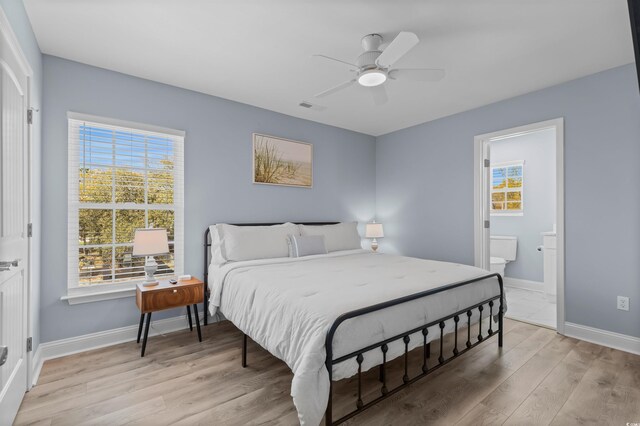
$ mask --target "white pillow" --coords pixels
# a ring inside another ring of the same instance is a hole
[[[328,252],[343,250],[358,249],[362,248],[361,243],[361,239],[357,229],[357,222],[345,222],[333,225],[301,225],[301,234],[305,236],[312,235],[320,235],[324,236],[325,245]]]
[[[310,236],[288,235],[289,251],[289,257],[302,257],[312,255],[327,254],[327,250],[325,246],[324,237],[325,236],[319,235]]]
[[[218,266],[226,263],[225,255],[223,250],[224,248],[219,234],[217,225],[210,225],[211,247],[211,263]]]
[[[286,223],[281,225],[265,226],[238,226],[226,224],[214,224],[217,232],[212,234],[212,261],[224,263],[230,261],[238,261],[284,257],[288,257],[288,244],[287,239],[289,234],[300,235],[298,224]],[[218,239],[218,247],[214,250],[216,239]]]

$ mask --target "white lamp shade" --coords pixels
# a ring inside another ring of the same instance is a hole
[[[155,256],[169,253],[168,238],[166,229],[152,228],[148,228],[146,229],[138,229],[135,231],[133,251],[132,256]]]
[[[366,226],[365,237],[368,238],[380,238],[384,237],[383,227],[382,224],[378,223],[367,223]]]

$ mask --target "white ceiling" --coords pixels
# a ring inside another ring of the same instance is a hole
[[[41,49],[44,53],[277,111],[286,114],[365,133],[375,136],[536,90],[631,62],[633,55],[626,0],[401,0],[313,1],[293,0],[211,1],[199,0],[25,0],[25,4]],[[388,81],[389,103],[375,107],[368,89],[355,85],[328,98],[314,99],[313,95],[350,78],[349,67],[310,56],[318,52],[352,62],[361,51],[360,38],[368,33],[380,33],[388,43],[400,30],[416,32],[422,42],[397,63],[398,67],[444,68],[448,74],[441,82]],[[297,105],[304,99],[327,107],[324,111],[306,110]]]

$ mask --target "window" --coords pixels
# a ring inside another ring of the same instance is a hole
[[[491,169],[491,215],[523,215],[523,161],[515,161],[506,163],[492,164]]]
[[[69,256],[68,275],[69,299],[78,294],[82,295],[131,289],[144,278],[144,258],[132,257],[134,229],[150,227],[166,228],[169,236],[170,255],[155,257],[158,264],[157,277],[182,274],[183,252],[183,154],[184,132],[164,129],[73,113],[69,113],[69,153],[68,244]]]

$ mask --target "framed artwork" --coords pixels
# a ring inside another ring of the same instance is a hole
[[[313,180],[313,146],[309,143],[294,141],[277,137],[254,133],[253,138],[253,183],[311,188]]]

